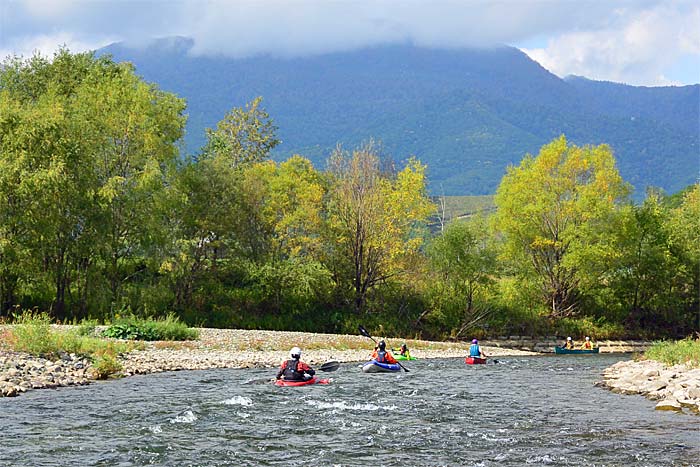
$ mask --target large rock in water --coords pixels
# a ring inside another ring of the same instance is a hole
[[[678,412],[682,412],[682,408],[679,402],[672,399],[668,399],[658,402],[655,408],[657,410],[673,411]]]

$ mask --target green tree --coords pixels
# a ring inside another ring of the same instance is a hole
[[[451,302],[458,301],[460,310],[454,321],[447,325],[458,327],[454,336],[460,336],[487,318],[491,311],[486,303],[489,289],[494,286],[497,270],[496,251],[483,218],[478,218],[468,221],[458,221],[450,223],[441,235],[435,238],[427,249],[431,265],[439,275],[439,283],[442,297]]]
[[[269,161],[253,165],[244,171],[241,196],[245,209],[245,214],[241,220],[241,224],[251,224],[246,230],[256,232],[257,243],[265,244],[256,249],[265,251],[265,257],[273,260],[305,257],[319,259],[321,247],[321,235],[323,224],[323,201],[327,190],[322,176],[312,165],[308,159],[296,155],[279,164]],[[252,225],[257,223],[257,228]]]
[[[540,285],[542,301],[553,318],[577,314],[581,291],[579,287],[579,254],[592,246],[600,238],[596,235],[616,208],[616,204],[627,195],[629,189],[619,176],[611,149],[607,145],[578,147],[567,143],[563,136],[542,147],[537,157],[527,155],[518,167],[509,167],[498,189],[495,199],[497,207],[495,225],[504,237],[503,259],[511,262],[520,274],[536,277]]]
[[[243,108],[233,108],[217,125],[215,130],[207,129],[207,142],[202,152],[204,157],[208,158],[217,157],[222,157],[226,159],[234,166],[244,165],[262,161],[268,158],[271,150],[281,142],[276,137],[277,128],[268,114],[262,106],[262,97],[257,97]]]
[[[5,61],[0,75],[0,158],[2,195],[11,201],[0,207],[11,218],[2,230],[15,236],[20,251],[31,252],[32,263],[23,264],[32,274],[25,277],[26,288],[40,306],[50,306],[58,317],[85,315],[90,308],[119,301],[119,286],[131,273],[124,265],[124,260],[144,256],[143,239],[154,237],[145,226],[154,226],[152,205],[155,193],[164,186],[167,166],[173,162],[177,154],[175,143],[182,135],[184,102],[143,82],[129,64],[116,64],[106,57],[96,58],[92,53],[74,54],[62,49],[50,60],[37,56],[25,61],[17,58]],[[54,289],[53,297],[44,302],[42,290],[50,286]],[[107,294],[99,293],[106,282]],[[101,304],[99,296],[107,296]],[[21,225],[21,232],[14,227]]]
[[[642,205],[625,205],[610,222],[606,246],[589,253],[585,276],[588,280],[583,284],[596,293],[600,308],[606,310],[605,316],[626,324],[627,328],[653,335],[670,335],[681,336],[693,329],[691,323],[697,322],[697,313],[698,245],[699,209],[693,206],[694,191],[687,191],[685,196],[672,203],[658,191],[650,190]]]
[[[327,235],[326,244],[329,254],[326,259],[326,265],[333,273],[334,280],[343,288],[349,287],[352,292],[353,310],[358,314],[363,311],[368,292],[376,286],[405,272],[418,252],[423,240],[416,232],[436,209],[426,194],[425,183],[425,167],[414,159],[410,160],[405,168],[396,175],[381,171],[377,146],[371,142],[349,154],[338,147],[331,157],[329,175],[331,179],[327,209]]]
[[[237,281],[231,274],[240,276],[240,259],[262,255],[265,235],[257,212],[250,209],[249,191],[245,186],[246,171],[269,157],[269,151],[279,143],[274,134],[275,128],[269,116],[261,106],[261,99],[257,98],[244,109],[235,107],[217,126],[217,130],[207,130],[208,141],[198,158],[189,162],[182,168],[176,181],[174,190],[177,207],[173,213],[171,249],[160,270],[168,275],[178,310],[204,309],[207,295],[211,298],[213,289],[221,289],[223,277],[228,277],[229,287]]]

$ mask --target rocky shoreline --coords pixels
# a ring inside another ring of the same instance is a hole
[[[595,384],[619,394],[638,394],[659,402],[655,405],[657,410],[667,410],[679,412],[700,413],[700,368],[690,368],[684,365],[669,366],[653,360],[643,360],[639,361],[621,361],[606,369],[603,373],[604,380]]]
[[[0,351],[0,397],[13,397],[32,389],[39,389],[81,385],[85,385],[96,379],[93,372],[89,361],[74,354],[62,354],[59,359],[51,360],[22,353]]]

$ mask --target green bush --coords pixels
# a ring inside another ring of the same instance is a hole
[[[186,324],[182,323],[176,316],[170,314],[163,318],[153,319],[151,318],[145,319],[132,316],[118,319],[106,328],[102,334],[105,337],[130,340],[142,340],[147,341],[166,340],[173,341],[192,340],[198,338],[198,331],[194,329],[188,328]]]
[[[108,353],[98,355],[94,358],[93,363],[94,375],[96,379],[106,379],[111,375],[119,373],[123,367],[115,357],[115,356]]]
[[[626,332],[624,328],[621,324],[608,322],[603,318],[594,319],[589,317],[583,317],[579,318],[563,318],[555,322],[552,326],[551,334],[562,336],[574,336],[581,339],[585,336],[590,336],[593,340],[622,338],[626,337]]]
[[[96,320],[82,320],[78,326],[77,330],[77,334],[81,336],[94,336],[96,327],[100,323]]]
[[[683,363],[695,367],[700,367],[700,338],[693,339],[688,338],[678,341],[667,341],[657,342],[645,352],[644,356],[649,359],[656,360],[671,365],[679,364]]]
[[[10,344],[15,351],[25,352],[35,355],[41,355],[52,354],[58,351],[55,334],[51,330],[51,319],[48,314],[29,311],[20,314],[14,315],[14,326],[11,331]]]
[[[67,331],[55,330],[51,327],[51,318],[47,313],[26,312],[14,316],[14,324],[8,332],[7,342],[12,350],[54,359],[59,358],[62,354],[71,353],[89,358],[93,363],[98,377],[105,378],[121,370],[121,366],[117,359],[118,355],[127,352],[136,348],[135,344],[106,341],[98,338],[86,337],[80,334],[80,329]]]

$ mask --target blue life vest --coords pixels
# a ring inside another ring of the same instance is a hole
[[[381,351],[380,349],[377,353],[376,361],[380,363],[387,363],[386,358],[386,351]]]
[[[480,355],[480,348],[478,344],[472,344],[469,351],[471,357],[479,357]]]

